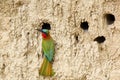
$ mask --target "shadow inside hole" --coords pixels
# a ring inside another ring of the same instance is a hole
[[[106,40],[104,36],[99,36],[95,38],[94,41],[97,41],[98,43],[102,43]]]
[[[46,29],[51,30],[51,27],[49,23],[43,23],[42,28],[42,29]]]
[[[113,24],[115,20],[115,16],[112,14],[105,14],[105,18],[108,25]]]
[[[84,30],[88,30],[89,26],[87,21],[83,22],[81,22],[80,27]]]

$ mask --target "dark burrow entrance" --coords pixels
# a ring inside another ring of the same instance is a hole
[[[109,25],[113,24],[115,20],[115,16],[112,14],[105,14],[105,18],[108,25]]]
[[[104,36],[99,36],[95,38],[94,41],[97,41],[98,43],[102,43],[106,40]]]
[[[51,30],[51,27],[49,23],[44,23],[43,21],[42,29],[46,29]]]
[[[87,21],[83,22],[81,22],[80,27],[84,30],[88,30],[89,26]]]

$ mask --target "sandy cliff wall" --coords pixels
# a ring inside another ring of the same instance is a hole
[[[120,80],[120,0],[0,0],[0,80],[50,80],[105,80]],[[51,78],[46,78],[39,76],[38,71],[42,62],[41,47],[41,35],[35,29],[41,26],[42,22],[46,22],[50,23],[51,27],[50,31],[52,36],[56,42],[56,53],[54,62],[53,67],[56,72],[55,76]]]

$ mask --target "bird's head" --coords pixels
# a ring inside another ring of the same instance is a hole
[[[42,37],[45,38],[47,38],[49,35],[49,30],[47,29],[36,29],[42,33]]]

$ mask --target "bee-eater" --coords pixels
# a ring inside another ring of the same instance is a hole
[[[42,50],[44,55],[44,59],[40,69],[39,72],[40,75],[47,76],[53,76],[55,73],[52,68],[53,59],[54,55],[54,49],[55,45],[54,47],[54,41],[50,35],[50,34],[48,29],[43,29],[39,30],[41,29],[36,29],[42,33]]]

